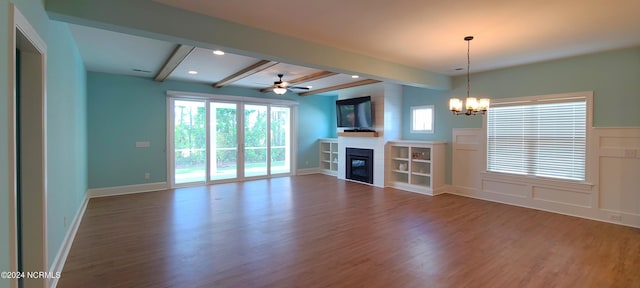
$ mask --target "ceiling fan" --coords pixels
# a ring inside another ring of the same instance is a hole
[[[286,93],[287,90],[297,89],[302,90],[309,90],[309,88],[308,87],[296,86],[289,86],[288,82],[282,80],[283,74],[276,74],[279,78],[279,80],[274,82],[273,87],[273,92],[278,95],[282,95]]]

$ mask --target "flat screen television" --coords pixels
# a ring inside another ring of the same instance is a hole
[[[372,102],[370,96],[366,96],[349,99],[339,100],[336,101],[337,126],[340,128],[347,128],[353,131],[372,131],[374,126],[372,120]]]

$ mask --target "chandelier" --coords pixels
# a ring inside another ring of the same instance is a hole
[[[478,99],[474,97],[470,97],[470,52],[470,41],[475,38],[472,36],[467,36],[463,39],[467,42],[467,84],[466,99],[467,100],[463,101],[458,98],[451,98],[449,102],[449,106],[454,115],[475,115],[479,112],[484,115],[489,107],[490,100],[486,98]],[[466,111],[462,111],[463,105],[466,109]]]

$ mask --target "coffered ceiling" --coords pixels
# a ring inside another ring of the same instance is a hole
[[[369,83],[359,77],[322,70],[228,53],[216,55],[213,50],[190,46],[179,45],[174,43],[84,26],[69,24],[70,28],[78,46],[86,67],[90,71],[154,78],[158,81],[173,80],[206,83],[218,88],[229,85],[260,90],[265,93],[271,93],[275,81],[279,81],[278,74],[283,74],[283,81],[308,89],[291,89],[287,93],[293,92],[302,95],[336,95],[337,90]],[[266,63],[235,78],[231,77],[262,61]],[[173,53],[183,50],[183,57],[179,59],[172,58]],[[173,66],[167,62],[174,62]],[[166,73],[162,75],[164,67]]]
[[[165,18],[172,11],[184,17],[166,20],[184,19],[185,11],[236,24],[235,28],[249,27],[265,36],[252,47],[228,34],[229,43],[242,43],[243,47],[224,46],[230,50],[223,56],[214,55],[211,50],[217,43],[194,48],[169,69],[167,79],[202,82],[214,85],[262,61],[267,61],[264,68],[224,84],[259,89],[269,87],[277,78],[276,74],[283,74],[285,82],[325,71],[333,75],[321,79],[297,83],[296,86],[312,86],[311,91],[331,87],[340,88],[352,83],[368,79],[388,81],[387,66],[397,64],[434,75],[452,76],[465,73],[466,63],[466,42],[462,39],[469,34],[476,37],[471,43],[471,73],[640,45],[640,0],[603,1],[599,0],[527,1],[487,0],[483,1],[465,0],[449,1],[427,0],[355,0],[351,1],[279,0],[264,1],[246,0],[227,1],[215,0],[137,0],[138,6],[147,3],[149,13],[162,12]],[[81,26],[92,21],[73,21],[83,17],[111,18],[118,9],[136,9],[131,2],[113,0],[107,4],[99,1],[49,0],[47,4],[55,10],[54,16],[69,13],[72,17],[57,17],[78,25],[70,26],[89,70],[156,78],[178,46],[184,44],[180,40],[166,41],[172,37],[145,37],[129,35],[126,29],[100,29]],[[328,56],[336,51],[364,56],[353,61],[354,65],[364,65],[362,59],[369,59],[380,68],[381,76],[373,73],[354,80],[350,72]],[[300,39],[317,46],[292,45],[289,51],[274,49],[282,39]],[[309,48],[326,47],[327,55],[322,55]],[[310,57],[309,65],[301,65],[300,54]],[[220,34],[219,25],[210,29],[212,35]],[[310,51],[297,51],[293,49],[306,49]],[[395,82],[412,85],[401,80]],[[108,27],[114,25],[94,25]]]

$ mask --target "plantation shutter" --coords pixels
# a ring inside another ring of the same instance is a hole
[[[586,102],[584,98],[567,99],[546,100],[541,103],[533,102],[499,105],[489,108],[487,116],[487,171],[524,175],[585,181],[586,135],[586,123],[587,119]]]

